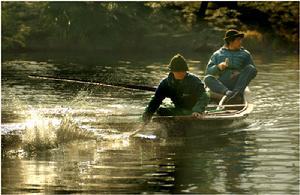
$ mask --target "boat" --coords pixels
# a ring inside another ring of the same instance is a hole
[[[248,87],[245,90],[243,97],[240,97],[240,100],[236,101],[236,100],[223,105],[222,99],[225,97],[223,95],[210,92],[211,102],[207,107],[206,112],[203,116],[199,117],[189,116],[160,116],[156,115],[152,117],[152,122],[157,124],[162,125],[170,129],[179,129],[183,130],[188,129],[204,130],[209,129],[221,129],[236,128],[246,124],[244,120],[253,110],[253,104],[251,98],[251,93]],[[65,78],[61,78],[49,76],[33,75],[29,75],[29,78],[35,79],[50,80],[56,81],[76,83],[93,85],[105,87],[112,87],[124,89],[141,90],[149,91],[153,92],[156,91],[156,87],[131,84],[117,83],[110,83],[94,82],[83,80]]]
[[[246,88],[243,97],[238,100],[233,101],[229,102],[231,104],[224,104],[220,101],[220,97],[223,97],[223,101],[225,97],[219,94],[211,93],[211,101],[207,107],[204,115],[200,117],[196,117],[191,115],[183,116],[153,116],[152,122],[157,123],[164,126],[165,128],[178,130],[176,129],[187,130],[193,129],[200,130],[205,130],[218,129],[216,130],[225,129],[229,129],[241,127],[247,124],[245,120],[252,111],[254,106],[251,99],[251,93],[249,89],[250,88]]]

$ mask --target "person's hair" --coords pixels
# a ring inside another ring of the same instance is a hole
[[[230,37],[232,38],[228,38],[224,40],[225,45],[227,45],[227,46],[236,39],[239,37]]]

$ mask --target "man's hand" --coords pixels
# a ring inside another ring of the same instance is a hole
[[[228,63],[224,62],[222,62],[216,66],[222,71],[228,67]]]
[[[201,118],[205,115],[203,113],[195,112],[194,113],[193,111],[192,116],[199,118]]]

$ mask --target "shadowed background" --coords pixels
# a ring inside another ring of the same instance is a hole
[[[299,2],[113,2],[1,2],[2,10],[1,117],[1,192],[5,194],[14,193],[145,193],[250,194],[299,194],[299,59],[298,48]],[[129,139],[122,135],[135,131],[140,123],[140,116],[153,93],[54,81],[29,79],[28,75],[33,74],[105,82],[117,82],[134,84],[157,85],[161,79],[168,74],[167,63],[174,54],[181,53],[186,57],[191,72],[203,78],[206,65],[212,52],[222,46],[224,33],[227,28],[237,28],[247,33],[243,44],[252,54],[259,73],[250,85],[255,108],[246,121],[247,126],[235,129],[209,131],[205,129],[192,132],[187,129],[181,130],[187,133],[179,136],[169,136],[165,128],[151,124],[140,134],[144,136]]]

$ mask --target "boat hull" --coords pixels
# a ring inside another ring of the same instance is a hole
[[[232,129],[239,128],[245,126],[249,125],[248,124],[245,119],[246,119],[247,115],[243,115],[245,116],[238,117],[226,118],[227,119],[215,117],[216,118],[210,118],[196,119],[193,117],[188,118],[184,119],[172,118],[168,119],[164,118],[158,118],[154,119],[154,122],[157,123],[164,128],[165,128],[172,131],[172,130],[176,131],[176,135],[179,131],[185,133],[185,131],[191,131],[195,130],[199,132],[200,131],[204,132],[214,130],[219,130]]]
[[[230,129],[242,127],[248,124],[245,120],[252,111],[253,109],[253,105],[251,102],[251,97],[249,89],[247,89],[244,94],[243,98],[242,103],[228,105],[224,104],[223,110],[215,112],[211,112],[209,111],[201,117],[187,116],[155,116],[152,121],[161,125],[166,128],[174,130],[199,130],[203,131],[216,129],[217,130],[226,129]],[[215,108],[219,105],[209,105],[210,108]]]

